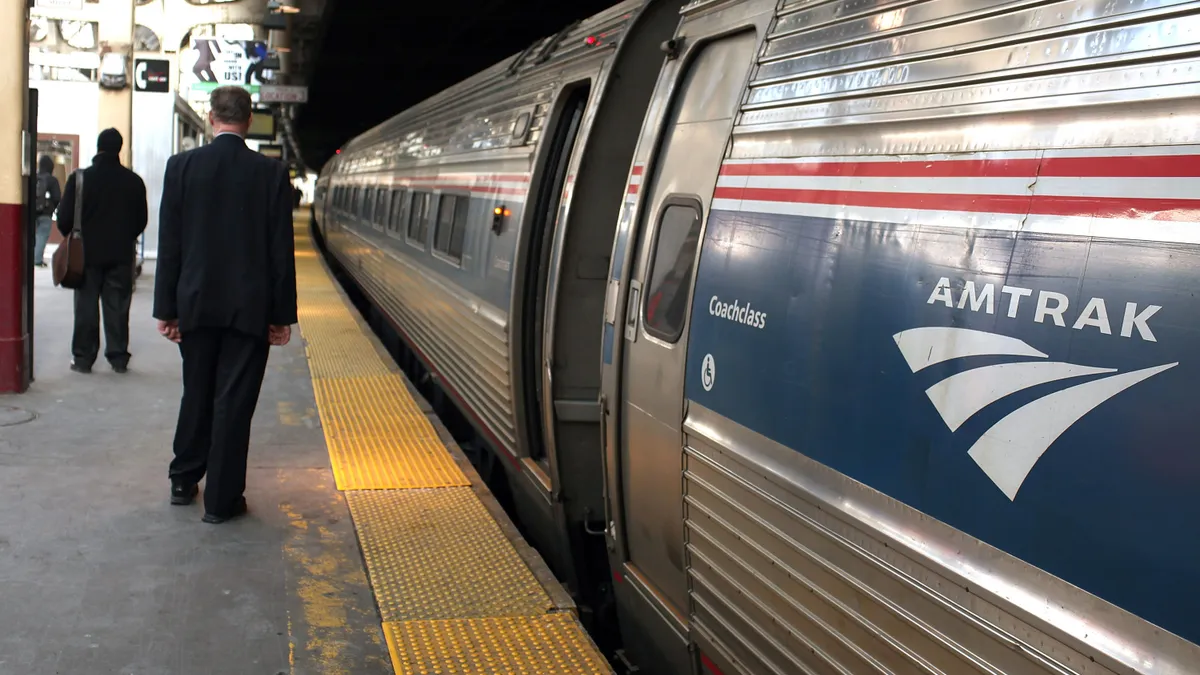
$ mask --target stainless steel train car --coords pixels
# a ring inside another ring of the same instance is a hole
[[[1191,387],[1200,372],[1200,3],[1169,0],[630,0],[530,47],[353,140],[321,171],[315,220],[326,249],[493,452],[530,538],[601,626],[618,621],[624,659],[644,673],[1200,674],[1200,451],[1200,404]]]

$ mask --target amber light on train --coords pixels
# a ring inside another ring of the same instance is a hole
[[[511,210],[502,205],[494,208],[493,213],[493,218],[492,229],[497,235],[501,232],[503,224],[503,219],[511,215]]]

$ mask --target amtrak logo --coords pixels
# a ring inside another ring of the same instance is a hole
[[[973,445],[967,453],[1010,500],[1014,500],[1022,484],[1039,459],[1066,430],[1098,406],[1130,387],[1177,366],[1178,362],[1122,373],[1112,368],[1102,368],[1050,361],[1024,361],[979,367],[952,375],[928,388],[925,392],[952,433],[979,411],[1007,396],[1041,384],[1093,375],[1107,375],[1056,391],[1024,405],[1006,416],[990,428]],[[973,356],[1007,356],[1046,359],[1047,355],[1018,339],[988,332],[958,328],[924,327],[900,332],[892,336],[913,373],[948,360]]]

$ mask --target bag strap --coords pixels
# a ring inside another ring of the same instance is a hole
[[[78,168],[75,172],[76,183],[75,187],[74,220],[73,224],[72,235],[78,236],[81,228],[83,195],[84,171]]]

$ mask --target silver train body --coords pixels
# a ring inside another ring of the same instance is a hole
[[[560,32],[354,139],[322,170],[314,212],[324,245],[493,452],[529,537],[599,625],[616,616],[625,658],[646,673],[946,673],[1200,674],[1200,476],[1198,380],[1200,356],[1200,3],[1165,0],[630,0]]]

